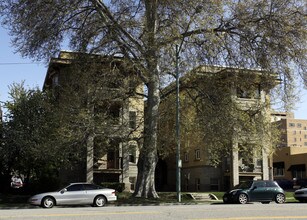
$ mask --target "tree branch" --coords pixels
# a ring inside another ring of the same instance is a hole
[[[122,26],[118,24],[111,13],[102,1],[98,0],[91,0],[97,11],[100,15],[105,21],[110,20],[113,24],[115,28],[118,32],[122,34],[130,40],[141,53],[145,52],[143,50],[142,44],[141,46],[128,32],[124,30]]]

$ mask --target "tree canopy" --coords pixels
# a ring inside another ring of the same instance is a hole
[[[37,59],[48,59],[51,54],[56,54],[65,43],[72,49],[78,51],[108,55],[119,55],[125,57],[135,68],[139,77],[147,87],[147,107],[145,112],[144,141],[138,164],[139,169],[135,195],[146,197],[157,197],[154,186],[154,171],[157,160],[157,132],[158,110],[160,99],[160,89],[167,74],[174,72],[173,63],[177,56],[174,45],[179,45],[180,50],[181,72],[191,69],[200,64],[218,65],[245,68],[263,69],[268,71],[277,73],[283,81],[281,89],[291,89],[296,76],[301,76],[306,81],[306,0],[248,0],[244,1],[234,0],[138,0],[134,1],[120,0],[75,0],[71,1],[43,0],[38,1],[26,0],[1,0],[0,5],[4,23],[10,30],[15,48],[24,56],[28,56]]]

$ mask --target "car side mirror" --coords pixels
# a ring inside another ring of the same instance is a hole
[[[252,190],[255,190],[257,187],[258,186],[254,186],[253,185]]]
[[[63,194],[68,191],[67,190],[66,188],[62,190],[61,189],[60,193]]]

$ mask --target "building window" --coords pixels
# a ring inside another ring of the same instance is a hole
[[[200,154],[200,150],[198,149],[196,149],[195,152],[195,160],[200,160],[201,158]]]
[[[135,145],[131,145],[129,148],[129,162],[134,163],[136,163],[136,146]]]
[[[258,99],[261,98],[261,85],[259,84],[255,86],[254,93],[254,98]]]
[[[276,162],[274,163],[273,164],[273,175],[276,176],[284,176],[284,172],[285,170],[284,165],[285,167],[284,162]]]
[[[117,169],[119,168],[118,157],[118,151],[108,151],[107,156],[107,169]]]
[[[297,138],[294,138],[294,142],[298,141],[297,140]]]
[[[302,127],[302,124],[301,123],[297,123],[297,127],[300,128]]]
[[[256,166],[258,167],[262,167],[263,160],[261,159],[257,159],[256,162]]]
[[[307,139],[307,135],[304,135],[304,138]]]
[[[284,168],[273,168],[273,175],[276,176],[284,176]]]
[[[305,177],[305,171],[303,170],[292,170],[292,177],[298,179],[304,179]]]
[[[251,95],[246,89],[238,87],[237,90],[237,97],[240,98],[251,98]]]
[[[306,168],[305,164],[295,164],[291,165],[287,171],[291,171],[292,175],[292,179],[293,178],[299,179],[306,178],[305,173]]]
[[[251,98],[255,99],[259,99],[261,95],[261,89],[260,84],[255,84],[257,85],[250,85],[250,87],[245,87],[241,86],[237,87],[237,96],[238,98],[242,98],[251,99]]]
[[[184,161],[187,162],[189,161],[189,154],[190,153],[186,152],[184,154]]]
[[[295,127],[295,123],[289,123],[289,127]]]
[[[196,178],[195,181],[195,189],[196,191],[200,191],[200,178]]]
[[[210,178],[210,189],[215,191],[219,191],[219,179],[217,178]]]
[[[294,129],[293,134],[296,134],[296,131]]]
[[[135,187],[136,177],[129,177],[130,188],[131,190],[135,190]]]
[[[54,88],[58,86],[59,86],[59,73],[58,75],[57,73],[53,75],[52,78],[52,88]]]
[[[110,105],[111,106],[106,106],[107,110],[107,114],[110,116],[110,120],[111,119],[113,124],[116,125],[114,124],[119,124],[120,120],[120,117],[121,107],[120,103],[115,102]]]
[[[185,180],[185,190],[188,191],[189,191],[189,179],[187,177]]]
[[[129,128],[132,129],[136,129],[136,112],[134,111],[129,111]]]
[[[307,146],[307,142],[304,142],[304,146]]]

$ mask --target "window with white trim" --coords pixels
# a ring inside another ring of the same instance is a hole
[[[195,160],[200,160],[201,158],[200,149],[196,149],[195,152]]]
[[[186,152],[184,154],[184,162],[188,162],[189,160],[189,154],[190,153]]]
[[[136,129],[136,112],[134,111],[129,111],[129,128],[132,129]]]
[[[130,147],[129,145],[129,162],[134,163],[136,163],[136,146],[135,145],[131,145]]]

